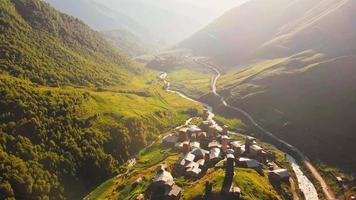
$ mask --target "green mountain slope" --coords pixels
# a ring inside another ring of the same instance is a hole
[[[116,51],[96,32],[77,19],[60,13],[41,0],[0,0],[0,109],[0,199],[79,199],[103,181],[114,176],[121,171],[120,165],[158,137],[160,133],[181,123],[195,110],[202,110],[196,105],[164,91],[162,82],[156,73],[147,71]]]
[[[74,18],[60,13],[56,11],[43,2],[35,1],[25,1],[17,0],[12,2],[3,0],[1,4],[1,22],[2,26],[1,33],[1,70],[7,72],[11,75],[27,79],[40,84],[51,85],[58,85],[67,84],[88,86],[95,85],[95,86],[121,84],[131,75],[140,73],[141,69],[137,67],[128,59],[124,56],[114,51],[105,40],[100,37],[98,33],[93,31],[86,25]]]
[[[287,141],[296,146],[316,161],[320,161],[355,172],[356,162],[352,153],[356,150],[351,143],[356,140],[353,119],[356,113],[353,108],[355,104],[355,92],[351,86],[356,84],[355,76],[356,32],[355,16],[356,2],[351,0],[338,1],[334,0],[323,0],[313,1],[301,0],[293,1],[271,0],[267,1],[255,0],[246,3],[228,12],[201,31],[181,43],[181,46],[192,49],[196,54],[208,56],[219,65],[220,70],[226,74],[218,81],[219,91],[233,105],[242,108],[250,113],[262,125]],[[238,116],[238,113],[232,112],[227,115]]]
[[[319,160],[347,170],[354,171],[356,164],[353,153],[356,149],[352,144],[356,139],[354,132],[355,125],[352,119],[356,112],[354,108],[355,102],[355,92],[352,86],[356,84],[355,70],[355,56],[343,57],[332,59],[326,59],[320,63],[316,57],[312,59],[314,52],[306,52],[287,58],[281,59],[277,62],[266,62],[253,66],[247,70],[233,74],[225,75],[222,79],[219,86],[230,103],[247,111],[268,129],[272,131],[280,137],[294,144],[314,160]]]

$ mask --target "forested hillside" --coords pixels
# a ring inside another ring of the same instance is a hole
[[[132,57],[138,56],[154,52],[157,48],[158,46],[153,43],[146,40],[143,40],[138,36],[128,31],[121,29],[117,30],[105,31],[100,32],[106,40],[112,45],[121,51],[127,54]]]
[[[0,0],[0,128],[0,199],[79,199],[103,181],[114,176],[121,171],[120,165],[149,143],[156,139],[158,134],[180,123],[196,110],[201,110],[195,104],[163,91],[163,82],[157,78],[157,74],[145,70],[112,48],[99,34],[77,19],[60,13],[41,0]]]
[[[181,46],[189,48],[196,54],[210,57],[225,74],[218,82],[218,89],[232,105],[239,107],[247,111],[265,127],[282,138],[299,148],[314,160],[324,162],[354,172],[356,161],[353,154],[348,153],[356,151],[352,144],[356,137],[352,120],[356,114],[355,107],[355,91],[351,86],[356,84],[355,74],[356,34],[356,2],[352,0],[319,0],[315,1],[301,0],[292,1],[276,0],[251,0],[241,6],[236,7],[190,38],[182,42]],[[232,112],[227,115],[239,116],[237,112]]]
[[[122,84],[127,80],[128,76],[140,73],[142,70],[124,56],[114,51],[105,40],[100,37],[99,33],[93,31],[86,25],[80,21],[72,17],[60,13],[45,3],[40,1],[29,1],[15,0],[11,2],[3,0],[1,2],[1,52],[1,70],[5,71],[14,76],[27,79],[36,83],[54,86],[66,84],[89,86],[96,86]]]

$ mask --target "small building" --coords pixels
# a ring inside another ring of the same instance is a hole
[[[200,167],[204,167],[205,165],[205,159],[200,159],[195,163],[199,164]]]
[[[170,134],[164,137],[163,138],[163,142],[164,144],[169,146],[173,146],[177,143],[178,139],[178,137],[176,135]]]
[[[214,140],[212,141],[208,144],[208,148],[210,149],[215,148],[221,148],[221,145],[218,141]]]
[[[132,188],[135,188],[143,182],[143,177],[139,177],[139,179],[138,177],[132,185]]]
[[[181,142],[189,141],[189,137],[187,132],[183,131],[180,130],[179,132],[178,141]]]
[[[190,142],[190,146],[192,149],[196,148],[200,148],[200,143],[195,141],[194,142]]]
[[[195,155],[190,152],[184,155],[183,156],[183,157],[186,161],[193,162],[195,158]]]
[[[232,149],[227,149],[226,152],[226,154],[234,154],[236,152]]]
[[[218,162],[221,158],[220,156],[221,152],[220,148],[213,148],[210,150],[209,159],[211,162]]]
[[[164,170],[164,171],[161,172],[156,174],[156,175],[153,180],[153,183],[159,184],[172,186],[174,184],[174,180],[173,177],[170,172]]]
[[[137,200],[144,200],[145,199],[143,194],[141,194],[137,195],[138,196],[134,199]]]
[[[200,127],[201,127],[201,128],[204,132],[208,132],[209,128],[209,127],[211,124],[211,122],[209,121],[203,121]]]
[[[263,148],[257,145],[254,145],[250,146],[250,152],[249,152],[251,156],[257,157],[257,156],[261,155],[261,154],[263,150]]]
[[[187,165],[191,162],[186,160],[183,158],[179,158],[175,164],[176,169],[179,170],[180,174],[183,170],[184,171],[186,165]]]
[[[228,130],[230,128],[226,125],[225,124],[222,128],[222,135],[227,135],[228,134]]]
[[[148,199],[152,199],[173,200],[179,200],[181,197],[181,188],[175,184],[173,177],[170,172],[164,170],[162,171],[163,167],[161,167],[157,170],[157,173],[152,182],[148,188],[146,192]]]
[[[177,173],[182,174],[184,173],[187,167],[190,163],[194,161],[195,157],[195,155],[190,153],[185,154],[181,153],[179,157],[179,158],[175,164],[175,169]]]
[[[204,159],[206,154],[210,154],[208,153],[210,152],[203,149],[199,148],[195,148],[190,152],[195,155],[196,159]]]
[[[208,137],[212,138],[210,139],[215,139],[216,137],[217,131],[215,126],[211,125],[210,127],[209,125],[208,132]]]
[[[193,134],[191,133],[201,132],[202,131],[199,127],[195,125],[191,125],[190,127],[189,125],[188,131],[187,129],[188,133]]]
[[[273,180],[278,181],[289,181],[290,176],[289,172],[285,169],[278,169],[274,170],[269,173],[269,177]]]
[[[225,141],[229,143],[231,139],[230,138],[230,137],[226,135],[222,135],[221,138],[221,142]]]
[[[183,142],[177,142],[174,146],[174,148],[181,151],[182,149],[183,151],[183,147],[185,144],[189,145],[189,142],[187,141]]]
[[[232,154],[227,154],[226,157],[228,159],[235,159],[235,156]]]
[[[189,143],[183,143],[182,153],[183,152],[185,154],[189,153],[191,149],[191,147]]]
[[[196,134],[196,138],[199,139],[203,139],[207,137],[207,133],[202,131],[194,133]]]
[[[200,169],[200,165],[198,163],[194,162],[190,162],[186,167],[187,167],[186,172],[186,176],[187,176],[195,178],[199,177],[201,172],[203,171]]]
[[[253,144],[254,146],[254,144],[256,140],[255,138],[249,136],[246,138],[245,145],[245,152],[248,154],[250,154],[250,148]]]
[[[156,171],[156,174],[163,173],[161,172],[165,171],[167,166],[164,164],[162,164],[158,166],[155,171]]]
[[[179,200],[181,198],[182,192],[182,188],[178,187],[180,186],[174,185],[173,184],[172,188],[167,195],[168,198],[166,199],[173,200]]]
[[[231,186],[229,193],[230,197],[230,199],[237,200],[241,198],[241,189],[238,187]]]
[[[242,143],[241,141],[230,141],[230,146],[233,148],[241,148],[243,144]]]
[[[237,165],[240,167],[251,168],[256,169],[260,167],[261,165],[257,160],[243,157],[241,157],[237,159]]]

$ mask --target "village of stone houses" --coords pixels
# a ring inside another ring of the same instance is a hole
[[[239,170],[248,169],[252,170],[261,177],[265,177],[273,185],[280,186],[281,184],[290,185],[293,180],[288,170],[276,161],[276,152],[262,147],[264,143],[258,143],[255,138],[238,134],[229,130],[229,127],[224,125],[220,126],[213,120],[203,121],[191,120],[184,125],[173,130],[163,136],[146,151],[150,154],[155,154],[162,159],[155,160],[154,156],[142,154],[142,158],[139,158],[129,165],[134,169],[129,173],[129,171],[116,180],[117,189],[112,192],[117,193],[125,194],[131,197],[127,199],[146,200],[168,200],[191,199],[221,199],[228,200],[243,199],[244,190],[236,185],[234,179]],[[214,177],[208,176],[218,170],[223,174],[222,184],[215,184]],[[186,196],[184,185],[189,185],[190,190],[195,190],[186,193],[188,195],[197,194],[197,196]],[[280,152],[280,158],[286,156]]]

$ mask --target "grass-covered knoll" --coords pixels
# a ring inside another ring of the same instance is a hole
[[[255,170],[250,169],[236,168],[235,171],[234,181],[234,185],[240,187],[242,192],[242,200],[255,200],[259,199],[274,200],[278,200],[282,199],[271,185],[268,179],[268,176],[262,176],[258,174]],[[188,200],[193,199],[201,199],[204,194],[205,184],[206,181],[209,181],[213,183],[213,191],[218,197],[219,195],[224,178],[225,170],[213,170],[201,179],[197,181],[192,182],[186,181],[184,185],[183,198]],[[215,199],[219,199],[217,196]]]
[[[210,84],[211,82],[212,76],[213,74],[208,72],[204,72],[192,69],[184,68],[182,69],[178,69],[168,74],[168,81],[170,81],[172,85],[172,89],[176,90],[181,91],[187,95],[198,99],[199,98],[210,92],[211,88]]]
[[[53,86],[64,85],[99,86],[124,84],[128,80],[130,75],[142,73],[142,68],[135,64],[123,55],[114,50],[99,34],[77,19],[61,13],[57,11],[44,1],[38,0],[0,0],[0,7],[1,10],[0,15],[0,41],[1,48],[0,61],[0,71],[9,73],[10,75],[29,80],[36,83]]]
[[[214,119],[217,123],[222,124],[229,126],[229,128],[235,131],[245,132],[247,128],[243,121],[241,119],[235,118],[226,118],[219,115],[216,115],[214,118]]]
[[[171,171],[174,163],[178,158],[178,151],[165,147],[161,145],[162,140],[157,140],[155,143],[141,151],[137,157],[137,163],[130,171],[127,175],[111,179],[105,182],[87,196],[87,199],[114,199],[131,200],[141,193],[145,193],[155,174],[155,168],[161,164],[166,164],[169,171]],[[285,184],[278,186],[273,186],[270,182],[266,171],[262,176],[256,171],[251,169],[235,168],[234,184],[242,189],[242,199],[246,200],[269,199],[273,200],[288,199],[292,199],[292,195],[290,191],[290,187]],[[201,199],[204,192],[206,180],[212,182],[213,184],[214,199],[220,199],[219,195],[225,172],[224,170],[211,168],[201,179],[195,180],[188,179],[183,176],[175,178],[176,184],[183,188],[183,200]],[[261,144],[266,149],[276,153],[277,157],[276,162],[287,168],[292,172],[282,152],[278,151],[275,147],[265,144]],[[139,177],[143,177],[143,182],[136,187],[132,187],[132,185]],[[238,137],[238,139],[242,139],[244,137]]]
[[[162,52],[153,58],[149,59],[150,60],[147,64],[146,67],[159,71],[163,71],[168,73],[167,81],[171,82],[171,87],[175,90],[177,90],[191,97],[198,99],[203,96],[207,94],[211,91],[211,85],[212,77],[216,74],[211,69],[195,61],[194,57],[192,56],[190,52],[184,49],[172,49],[174,50],[166,51]]]
[[[173,163],[178,159],[178,153],[169,148],[162,147],[160,144],[162,140],[158,140],[157,142],[140,151],[137,157],[137,163],[132,169],[128,175],[123,176],[114,178],[109,180],[105,182],[89,194],[86,199],[121,199],[130,200],[135,198],[137,194],[144,193],[148,187],[150,182],[154,176],[156,167],[163,163],[167,164],[170,169]],[[130,187],[139,177],[143,177],[143,183],[135,188]]]
[[[60,199],[64,198],[77,199],[98,184],[122,171],[120,165],[129,158],[157,138],[158,134],[183,122],[191,112],[186,112],[190,108],[201,109],[198,105],[162,90],[163,85],[156,76],[136,84],[138,85],[146,83],[151,90],[145,96],[133,93],[100,91],[90,89],[69,87],[55,88],[37,85],[28,81],[1,74],[0,79],[0,149],[1,153],[0,178],[2,183],[0,187],[1,198],[14,197],[20,199],[24,197],[35,198],[51,198]],[[18,173],[14,173],[15,168]]]

